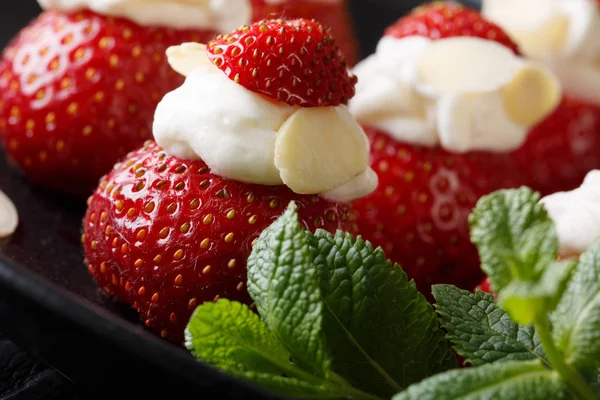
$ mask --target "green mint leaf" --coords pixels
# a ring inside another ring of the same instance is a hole
[[[538,316],[544,316],[549,312],[555,309],[572,271],[576,264],[574,260],[567,260],[565,261],[553,262],[548,265],[542,275],[539,281],[535,282],[517,280],[510,283],[499,295],[499,303],[511,316],[516,322],[524,325],[533,324]]]
[[[290,367],[289,352],[279,344],[268,328],[257,315],[244,305],[221,298],[217,303],[207,302],[198,307],[193,314],[185,330],[185,344],[189,351],[195,356],[228,371],[253,371],[280,374],[286,371]]]
[[[325,380],[320,381],[309,376],[310,382],[302,379],[307,374],[299,369],[290,362],[290,354],[275,338],[263,321],[245,305],[222,299],[215,303],[207,302],[197,308],[188,323],[185,333],[185,344],[189,351],[197,358],[212,364],[231,374],[263,386],[283,395],[301,398],[340,398],[339,393],[328,385]]]
[[[326,352],[322,328],[323,316],[323,303],[319,283],[317,269],[313,262],[315,256],[314,250],[309,243],[311,235],[298,221],[295,202],[291,202],[285,212],[270,226],[261,233],[248,260],[248,291],[255,302],[261,316],[273,333],[289,350],[295,362],[319,376],[327,376],[330,364]]]
[[[539,361],[506,361],[473,368],[456,369],[432,377],[412,386],[407,390],[395,396],[392,400],[453,400],[457,399],[466,400],[495,399],[510,400],[534,400],[567,399],[569,395],[566,385],[560,380],[559,375],[543,366]]]
[[[581,255],[578,263],[555,310],[551,315],[554,340],[563,353],[568,363],[577,368],[591,368],[599,366],[600,354],[600,242],[596,242],[590,249]]]
[[[371,244],[359,238],[355,239],[349,234],[338,232],[335,236],[320,229],[314,236],[313,245],[317,250],[316,262],[320,272],[322,292],[325,297],[326,309],[324,325],[334,370],[358,388],[382,396],[387,397],[431,375],[458,366],[449,343],[445,340],[433,308],[417,290],[413,281],[409,282],[406,275],[399,266],[388,261],[380,248],[374,250]]]
[[[431,288],[436,301],[435,306],[441,320],[442,327],[448,332],[447,337],[452,341],[458,354],[465,358],[465,362],[475,366],[492,363],[498,361],[518,361],[540,359],[545,361],[545,355],[538,336],[532,326],[522,326],[515,323],[505,311],[496,304],[493,295],[480,291],[473,293],[448,285],[436,285]]]
[[[557,240],[554,226],[542,204],[539,203],[539,195],[527,188],[497,191],[480,199],[469,219],[471,227],[471,238],[478,248],[483,269],[490,278],[491,285],[497,293],[501,293],[505,287],[515,280],[537,282],[540,278],[546,266],[555,261],[558,250]]]

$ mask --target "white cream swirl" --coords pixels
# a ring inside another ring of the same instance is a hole
[[[545,197],[541,200],[555,224],[560,248],[560,253],[567,256],[580,254],[588,249],[600,236],[600,170],[595,170],[588,173],[582,185],[573,191],[556,193]]]
[[[249,0],[37,0],[41,7],[45,10],[55,10],[68,13],[84,9],[89,9],[100,14],[129,19],[141,25],[152,25],[165,26],[182,29],[200,29],[213,31],[220,33],[232,31],[245,24],[250,22],[252,14],[252,8]]]
[[[184,159],[203,159],[214,173],[227,178],[250,183],[269,185],[286,185],[299,194],[321,194],[325,197],[346,202],[370,193],[377,187],[377,176],[369,169],[369,143],[363,130],[351,115],[347,106],[306,108],[290,106],[248,90],[231,80],[208,60],[204,45],[189,43],[169,49],[167,53],[170,63],[175,70],[188,77],[181,87],[166,95],[157,107],[153,129],[156,142],[169,153]]]
[[[483,14],[506,30],[520,46],[525,55],[546,63],[559,77],[566,93],[571,94],[600,105],[600,9],[595,0],[483,0]]]
[[[398,140],[426,146],[440,145],[449,151],[460,152],[479,150],[502,152],[516,149],[523,144],[530,128],[552,112],[560,101],[560,87],[554,76],[543,67],[517,57],[507,48],[495,42],[471,37],[457,37],[433,41],[427,38],[415,36],[401,39],[386,36],[380,40],[376,53],[357,65],[354,71],[358,78],[357,93],[350,103],[350,110],[360,122],[384,130]]]

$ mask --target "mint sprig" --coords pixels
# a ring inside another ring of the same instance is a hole
[[[260,318],[238,303],[227,302],[199,305],[186,330],[187,346],[194,355],[235,375],[265,386],[276,392],[298,398],[316,398],[379,399],[386,398],[431,375],[456,366],[456,360],[441,330],[434,310],[400,268],[386,260],[382,250],[373,248],[369,243],[340,232],[335,235],[322,231],[313,234],[305,230],[298,220],[296,205],[292,202],[285,213],[259,236],[248,262],[248,289],[257,307]]]
[[[596,246],[584,254],[579,261],[573,260],[556,261],[558,244],[554,226],[537,194],[526,188],[516,190],[503,190],[481,198],[470,218],[472,240],[477,245],[482,261],[482,268],[489,276],[493,288],[498,295],[499,303],[517,323],[533,325],[543,348],[549,365],[566,384],[571,392],[581,399],[596,399],[595,395],[577,370],[581,367],[600,367],[600,362],[593,337],[588,336],[595,327],[600,327],[600,308],[595,307],[594,302],[598,286],[585,284],[586,279],[597,277]],[[553,332],[548,315],[555,310],[553,320],[558,329]],[[575,309],[582,305],[585,310]]]
[[[516,190],[503,190],[481,198],[469,219],[471,226],[471,240],[477,245],[483,269],[489,277],[492,286],[499,295],[500,303],[518,323],[525,325],[534,323],[536,319],[546,318],[548,313],[554,309],[570,272],[575,265],[574,261],[556,261],[558,253],[558,243],[554,226],[544,207],[539,201],[539,194],[527,188]]]
[[[224,301],[199,306],[186,330],[186,344],[194,355],[235,375],[262,385],[276,392],[296,398],[347,399],[389,399],[396,393],[394,400],[417,399],[478,399],[487,398],[547,400],[569,398],[592,400],[600,397],[600,241],[577,259],[559,260],[555,229],[536,193],[526,188],[503,190],[482,198],[470,218],[472,238],[480,253],[483,270],[488,274],[497,297],[479,291],[472,293],[447,285],[433,287],[437,314],[399,267],[386,260],[382,250],[348,234],[305,231],[298,221],[294,204],[272,225],[261,234],[248,261],[248,289],[256,303],[260,317],[241,304]],[[441,330],[439,320],[456,350],[473,368],[454,369],[456,361]]]

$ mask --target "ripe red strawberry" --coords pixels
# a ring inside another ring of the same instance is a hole
[[[495,296],[497,296],[496,295],[491,288],[490,283],[489,277],[485,277],[480,283],[480,284],[475,287],[475,290],[480,290],[484,292],[492,294]]]
[[[527,181],[527,185],[545,195],[560,191],[572,190],[580,186],[586,174],[591,170],[600,168],[600,106],[595,105],[566,96],[552,115],[532,129],[525,144],[513,154]]]
[[[348,206],[329,202],[317,196],[295,194],[285,186],[269,187],[226,180],[212,173],[204,162],[183,160],[168,156],[153,142],[148,142],[143,148],[130,154],[107,175],[89,201],[89,208],[85,217],[83,242],[89,271],[104,290],[118,300],[133,306],[147,326],[165,338],[177,342],[182,342],[184,328],[196,305],[221,297],[251,303],[245,288],[246,276],[246,260],[251,251],[253,240],[284,211],[291,200],[298,204],[300,218],[308,230],[322,228],[332,232],[338,229],[353,230]]]
[[[434,40],[444,38],[462,36],[476,37],[497,42],[512,50],[516,54],[521,54],[517,44],[497,25],[483,18],[479,12],[454,2],[433,2],[416,8],[409,14],[401,19],[395,24],[387,28],[384,34],[398,39],[411,36],[424,36]]]
[[[500,188],[517,186],[521,179],[509,153],[495,153],[473,152],[462,154],[450,153],[439,147],[421,147],[400,143],[383,132],[367,128],[371,146],[372,167],[379,175],[379,187],[372,195],[353,201],[360,233],[374,244],[383,248],[389,258],[400,264],[410,277],[415,279],[418,287],[426,295],[430,296],[430,285],[438,283],[446,283],[469,289],[474,287],[482,278],[477,251],[470,239],[467,218],[480,197]]]
[[[289,104],[307,107],[326,106],[335,106],[346,103],[354,94],[355,77],[348,73],[348,67],[343,55],[329,31],[317,22],[300,19],[295,20],[272,20],[259,22],[247,27],[243,27],[233,33],[218,37],[207,45],[209,59],[232,80],[250,90]]]
[[[330,1],[300,0],[288,0],[275,2],[262,0],[253,0],[253,9],[254,21],[265,19],[272,19],[281,18],[292,19],[301,18],[314,19],[326,26],[331,28],[332,33],[336,40],[349,65],[352,66],[358,61],[358,45],[351,17],[346,0]]]
[[[70,15],[47,11],[25,28],[6,50],[0,63],[0,135],[9,155],[31,180],[51,188],[89,195],[102,175],[107,172],[118,159],[150,138],[154,109],[164,94],[180,85],[184,80],[167,65],[165,54],[167,47],[183,42],[208,40],[215,35],[210,32],[170,29],[159,27],[142,27],[126,19],[109,18],[87,11]]]

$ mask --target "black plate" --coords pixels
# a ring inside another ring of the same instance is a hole
[[[223,374],[211,367],[193,360],[186,351],[168,343],[145,330],[131,311],[112,302],[98,289],[82,264],[83,256],[80,244],[81,221],[86,204],[35,188],[9,168],[0,152],[0,187],[17,205],[21,220],[17,232],[10,239],[0,240],[0,321],[12,321],[0,325],[0,329],[18,344],[43,358],[70,379],[102,397],[129,393],[154,399],[159,391],[168,388],[169,398],[192,393],[199,398],[263,399],[278,398],[254,386]],[[384,0],[355,0],[352,5],[364,53],[370,53],[385,27],[420,1]],[[15,20],[26,20],[29,16],[15,15]],[[6,6],[16,13],[16,8]]]

